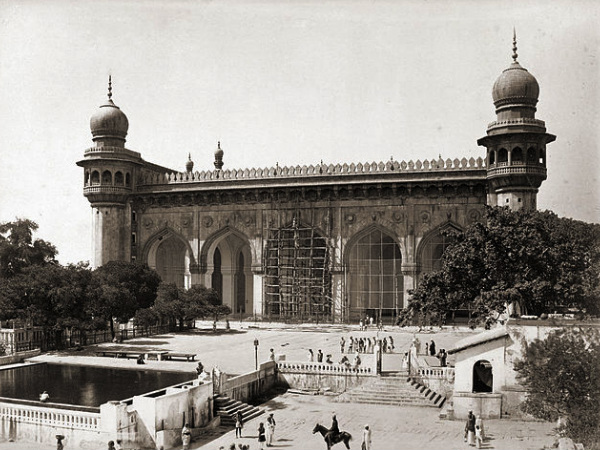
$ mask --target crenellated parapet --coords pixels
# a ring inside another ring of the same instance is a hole
[[[288,178],[311,178],[333,176],[375,175],[401,173],[435,172],[480,170],[485,169],[485,162],[482,158],[440,159],[395,162],[394,161],[351,164],[327,164],[287,166],[281,167],[277,165],[263,168],[255,168],[199,171],[193,172],[170,172],[160,173],[155,171],[143,170],[138,181],[138,185],[158,185],[182,183],[193,183],[235,180],[277,179]]]

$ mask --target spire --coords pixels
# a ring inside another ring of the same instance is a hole
[[[517,52],[517,48],[516,31],[514,27],[513,28],[513,53],[512,57],[514,61],[514,63],[518,63],[517,58],[518,56]]]
[[[112,82],[111,75],[109,75],[108,88],[108,100],[111,101],[112,99]]]
[[[186,171],[189,173],[192,172],[194,165],[193,161],[191,159],[191,153],[189,153],[188,158],[188,160],[185,167],[186,167]]]
[[[218,141],[217,149],[216,149],[214,153],[215,159],[214,163],[215,167],[217,170],[221,170],[223,166],[223,157],[224,153],[220,145],[220,141]]]

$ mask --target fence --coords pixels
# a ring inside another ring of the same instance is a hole
[[[42,332],[38,339],[32,339],[28,341],[15,343],[14,346],[16,352],[26,351],[40,348],[43,351],[66,348],[110,342],[113,340],[110,330],[90,331],[75,330],[69,333],[63,333],[58,337],[53,333]],[[138,337],[145,337],[163,333],[167,333],[171,331],[170,325],[157,325],[159,326],[141,327],[136,327],[116,331],[115,337],[120,340],[126,340]]]
[[[0,419],[18,422],[62,428],[96,431],[100,431],[100,413],[62,409],[51,410],[47,407],[32,406],[24,404],[15,405],[5,403],[4,400],[0,400]]]

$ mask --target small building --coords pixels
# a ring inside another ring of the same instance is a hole
[[[518,374],[514,369],[514,362],[521,358],[525,344],[538,339],[545,339],[551,331],[568,326],[575,326],[575,322],[566,325],[553,322],[543,322],[537,321],[532,325],[509,322],[507,325],[466,338],[457,342],[447,353],[455,357],[455,377],[453,397],[454,418],[466,418],[470,410],[483,418],[497,418],[521,414],[519,407],[527,395],[526,388],[519,383]]]

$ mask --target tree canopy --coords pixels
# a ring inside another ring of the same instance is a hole
[[[536,340],[525,346],[523,358],[515,363],[515,369],[519,374],[521,383],[528,388],[528,397],[522,405],[523,410],[537,418],[554,421],[561,417],[566,419],[564,432],[576,442],[583,442],[586,448],[600,449],[600,353],[600,331],[591,328],[563,329],[554,331],[544,340]]]
[[[529,211],[512,211],[507,208],[495,208],[487,207],[484,222],[474,224],[463,232],[448,232],[454,241],[444,252],[441,270],[424,276],[422,281],[413,292],[408,308],[402,311],[401,320],[444,315],[448,311],[458,309],[470,309],[480,321],[489,321],[506,311],[507,305],[518,305],[523,313],[538,315],[551,312],[560,307],[572,307],[593,315],[600,313],[600,226],[570,219],[560,218],[551,212]]]
[[[13,222],[0,223],[0,278],[8,278],[21,273],[26,268],[33,265],[41,265],[49,263],[56,263],[55,257],[57,253],[55,246],[41,239],[33,239],[33,234],[38,228],[37,223],[26,219],[18,219]]]

